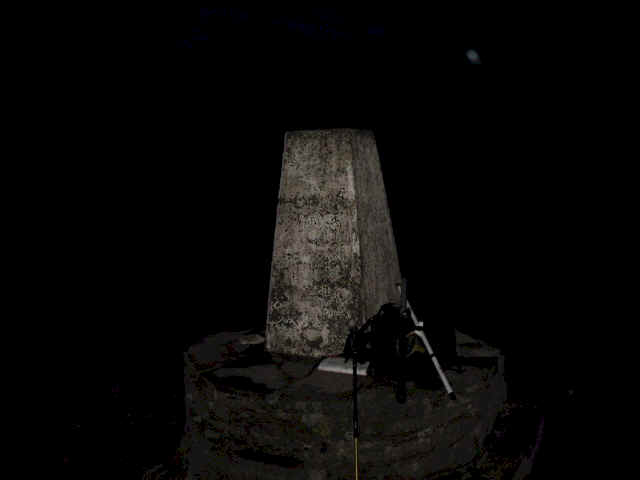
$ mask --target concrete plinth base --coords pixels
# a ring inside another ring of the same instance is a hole
[[[352,426],[352,377],[347,375],[317,371],[318,360],[269,353],[260,345],[243,342],[243,335],[224,334],[224,338],[213,336],[185,353],[185,373],[187,421],[183,447],[187,454],[188,478],[194,480],[229,478],[276,479],[333,479],[354,478]],[[367,377],[359,379],[359,411],[361,434],[359,456],[361,477],[369,479],[398,478],[424,478],[431,474],[470,462],[481,451],[481,447],[506,399],[506,388],[499,370],[499,357],[461,358],[462,371],[446,371],[457,394],[457,401],[450,400],[440,384],[426,387],[409,382],[407,404],[397,404],[390,385]]]

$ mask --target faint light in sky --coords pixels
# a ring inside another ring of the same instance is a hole
[[[478,53],[475,49],[471,49],[467,51],[466,55],[468,59],[471,64],[482,64],[482,63],[481,59]]]

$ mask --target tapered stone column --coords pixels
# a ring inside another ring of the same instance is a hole
[[[270,283],[266,336],[266,348],[271,352],[316,357],[322,357],[341,353],[351,325],[360,325],[385,303],[399,300],[396,286],[401,280],[398,258],[375,138],[371,131],[341,129],[337,130],[299,131],[286,133]]]

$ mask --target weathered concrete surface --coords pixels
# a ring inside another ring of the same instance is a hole
[[[192,348],[185,354],[186,428],[182,447],[185,453],[189,480],[205,480],[223,478],[284,479],[334,479],[353,478],[352,405],[352,376],[318,371],[316,359],[268,353],[259,345],[245,346],[241,333],[234,338],[224,336],[224,346],[216,336]],[[506,389],[503,376],[499,374],[497,357],[461,359],[462,372],[446,371],[458,397],[456,401],[449,400],[439,382],[428,388],[409,381],[407,404],[397,404],[391,385],[367,377],[360,379],[359,408],[361,427],[360,460],[362,478],[372,479],[395,478],[421,478],[466,464],[483,454],[483,445],[506,399]]]
[[[375,139],[372,132],[353,130],[290,131],[286,136],[273,252],[266,334],[267,350],[271,352],[312,357],[321,357],[341,353],[351,324],[360,325],[385,303],[399,300],[396,285],[401,279],[397,253]]]

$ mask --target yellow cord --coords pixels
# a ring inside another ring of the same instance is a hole
[[[359,439],[355,438],[355,476],[356,480],[360,479],[359,478],[358,458],[358,440]]]

